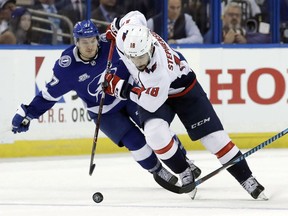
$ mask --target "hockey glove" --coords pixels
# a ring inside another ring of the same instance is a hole
[[[28,131],[30,124],[31,117],[30,119],[27,115],[27,106],[23,104],[21,104],[17,110],[15,115],[12,120],[12,131],[14,134]]]
[[[105,80],[103,84],[103,86],[105,93],[110,94],[108,95],[114,96],[122,100],[126,100],[126,98],[121,95],[122,89],[125,82],[125,80],[123,80],[115,74],[109,73],[108,72],[105,76]]]
[[[106,39],[110,40],[112,41],[113,39],[114,41],[117,35],[117,33],[119,29],[119,23],[120,19],[116,18],[113,18],[115,19],[111,22],[110,26],[109,24],[106,30]],[[117,27],[118,25],[118,29]]]

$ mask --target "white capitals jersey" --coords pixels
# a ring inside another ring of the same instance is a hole
[[[143,20],[141,20],[141,16],[130,16],[131,11],[121,19],[120,23],[128,23],[123,25],[117,33],[116,42],[118,52],[133,78],[136,84],[143,90],[140,96],[131,92],[130,97],[131,99],[143,108],[150,112],[154,112],[171,96],[175,96],[183,91],[192,84],[192,82],[195,78],[195,74],[190,68],[187,62],[182,55],[171,48],[160,36],[153,32],[152,31],[154,48],[151,57],[150,62],[144,71],[139,71],[129,58],[124,55],[124,46],[125,34],[127,30],[127,27],[131,22],[133,25],[138,24],[143,25]],[[190,73],[193,77],[189,76],[189,82],[187,75]],[[123,20],[127,16],[129,20]],[[139,22],[137,24],[137,18]],[[174,81],[176,85],[173,85]]]

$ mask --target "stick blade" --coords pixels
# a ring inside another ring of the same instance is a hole
[[[92,164],[90,167],[89,172],[89,174],[91,177],[95,168],[96,164]]]
[[[160,177],[155,173],[153,173],[154,180],[162,187],[167,190],[172,192],[175,193],[179,194],[188,193],[194,190],[195,188],[195,184],[193,183],[187,184],[189,185],[183,186],[183,187],[172,184],[166,181]]]

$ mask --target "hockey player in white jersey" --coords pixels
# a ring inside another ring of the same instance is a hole
[[[193,199],[196,193],[192,184],[197,176],[195,174],[195,167],[190,163],[188,164],[184,156],[179,148],[179,140],[175,140],[170,136],[174,133],[169,130],[162,132],[171,133],[167,136],[162,133],[158,134],[159,141],[155,147],[153,142],[149,142],[149,137],[146,133],[146,140],[148,144],[154,151],[158,156],[174,173],[179,174],[182,182],[182,187],[185,187],[184,193],[189,192],[189,196]],[[133,11],[128,14],[122,19],[115,19],[113,24],[106,30],[110,33],[105,37],[112,39],[114,38],[113,34],[116,33],[114,28],[119,25],[122,26],[128,23],[131,24],[141,24],[146,25],[146,20],[143,14],[137,11]],[[174,113],[169,118],[170,123],[174,117]],[[110,92],[108,94],[115,96],[116,95]],[[164,143],[161,139],[165,138]],[[172,139],[167,140],[168,137]],[[166,140],[169,144],[167,146]],[[122,79],[121,82],[125,82]],[[122,55],[120,51],[120,56]],[[153,128],[150,129],[153,130]]]
[[[129,99],[137,103],[140,120],[146,137],[147,142],[156,152],[162,158],[168,158],[171,154],[171,147],[172,133],[169,126],[171,122],[170,116],[176,113],[185,127],[189,136],[193,141],[200,140],[207,150],[208,150],[217,157],[221,164],[225,164],[234,158],[242,154],[238,147],[232,142],[228,135],[224,130],[222,125],[210,102],[198,81],[194,72],[189,66],[186,60],[182,54],[172,49],[160,36],[155,33],[150,31],[143,23],[143,19],[138,12],[130,12],[120,20],[115,19],[106,33],[107,38],[112,39],[116,34],[116,43],[118,52],[138,86],[133,86],[113,74],[107,75],[105,79],[109,84],[106,92],[123,100]],[[266,199],[264,192],[264,188],[253,176],[246,160],[242,160],[226,170],[233,176],[254,199]],[[165,149],[165,151],[157,152],[158,149]],[[132,16],[136,13],[139,16]]]

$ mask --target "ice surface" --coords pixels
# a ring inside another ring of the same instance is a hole
[[[88,176],[89,170],[90,156],[33,158],[17,159],[0,159],[0,216],[91,216],[169,216],[241,216],[245,215],[258,216],[288,216],[288,149],[263,149],[248,157],[248,162],[255,176],[266,188],[266,194],[270,201],[262,201],[254,200],[225,170],[198,186],[198,191],[195,200],[191,200],[186,194],[181,195],[166,191],[155,183],[151,174],[139,167],[129,154],[95,155],[96,167],[92,176]],[[202,177],[220,166],[219,161],[206,151],[190,151],[188,154],[202,170]],[[101,192],[104,196],[103,202],[98,204],[91,199],[94,192]]]

